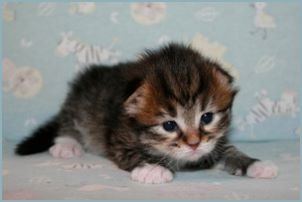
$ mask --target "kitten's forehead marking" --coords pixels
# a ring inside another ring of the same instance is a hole
[[[182,106],[178,105],[176,107],[177,116],[176,117],[176,122],[177,122],[179,126],[183,131],[187,129],[188,120],[186,119],[189,118],[184,115],[186,115],[186,111],[185,110]]]
[[[189,108],[187,108],[187,109],[179,105],[177,105],[177,119],[178,123],[183,131],[187,131],[189,129],[195,128],[196,130],[199,126],[199,122],[201,114],[200,113],[200,104],[196,102],[196,103]]]
[[[210,112],[214,112],[218,109],[217,108],[214,103],[212,98],[209,98],[207,102],[208,103],[202,103],[203,108],[201,110],[204,112],[202,113]]]

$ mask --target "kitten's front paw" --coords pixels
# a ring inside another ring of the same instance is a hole
[[[256,161],[248,167],[246,175],[249,177],[256,178],[274,178],[277,176],[278,172],[278,167],[272,163],[271,162],[263,161]]]
[[[58,158],[68,158],[77,157],[81,156],[83,152],[82,149],[81,145],[75,140],[73,138],[65,137],[61,137],[56,139],[56,143],[49,149],[49,152],[53,157]]]
[[[131,179],[138,182],[143,183],[153,184],[164,183],[171,181],[173,179],[173,175],[171,171],[168,169],[159,165],[153,164],[145,164],[144,166],[140,167],[136,167],[131,173]]]

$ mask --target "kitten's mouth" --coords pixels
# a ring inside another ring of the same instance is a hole
[[[206,153],[201,150],[202,149],[195,149],[197,150],[192,150],[183,152],[182,157],[178,159],[181,159],[185,161],[195,161],[199,159],[206,154]]]
[[[214,148],[215,142],[210,142],[212,141],[204,143],[202,142],[201,142],[196,145],[192,146],[193,145],[186,145],[173,144],[174,148],[176,148],[176,150],[173,156],[177,159],[187,161],[195,161],[201,158],[211,152]]]

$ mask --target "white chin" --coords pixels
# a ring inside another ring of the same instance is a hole
[[[187,155],[182,158],[182,160],[192,162],[192,161],[196,161],[200,159],[200,158],[204,156],[209,152],[205,153],[200,151],[195,151],[197,152],[188,153],[188,155]]]
[[[199,160],[202,157],[208,154],[213,150],[215,146],[215,142],[211,143],[205,143],[199,146],[199,148],[196,148],[198,149],[194,151],[188,148],[184,149],[183,152],[179,152],[176,158],[183,161],[187,161],[190,162]]]

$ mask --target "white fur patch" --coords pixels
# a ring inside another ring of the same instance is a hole
[[[256,161],[256,162],[249,166],[247,170],[247,175],[248,177],[257,178],[274,178],[277,176],[278,172],[278,167],[271,162],[265,161]]]
[[[136,167],[131,173],[131,179],[138,182],[143,183],[153,184],[164,183],[171,181],[173,179],[173,175],[171,171],[168,169],[159,165],[153,164],[146,164],[142,167]]]
[[[83,152],[82,147],[74,138],[68,137],[59,137],[55,139],[55,143],[49,150],[49,152],[53,157],[58,158],[68,158],[77,157],[81,156]]]

